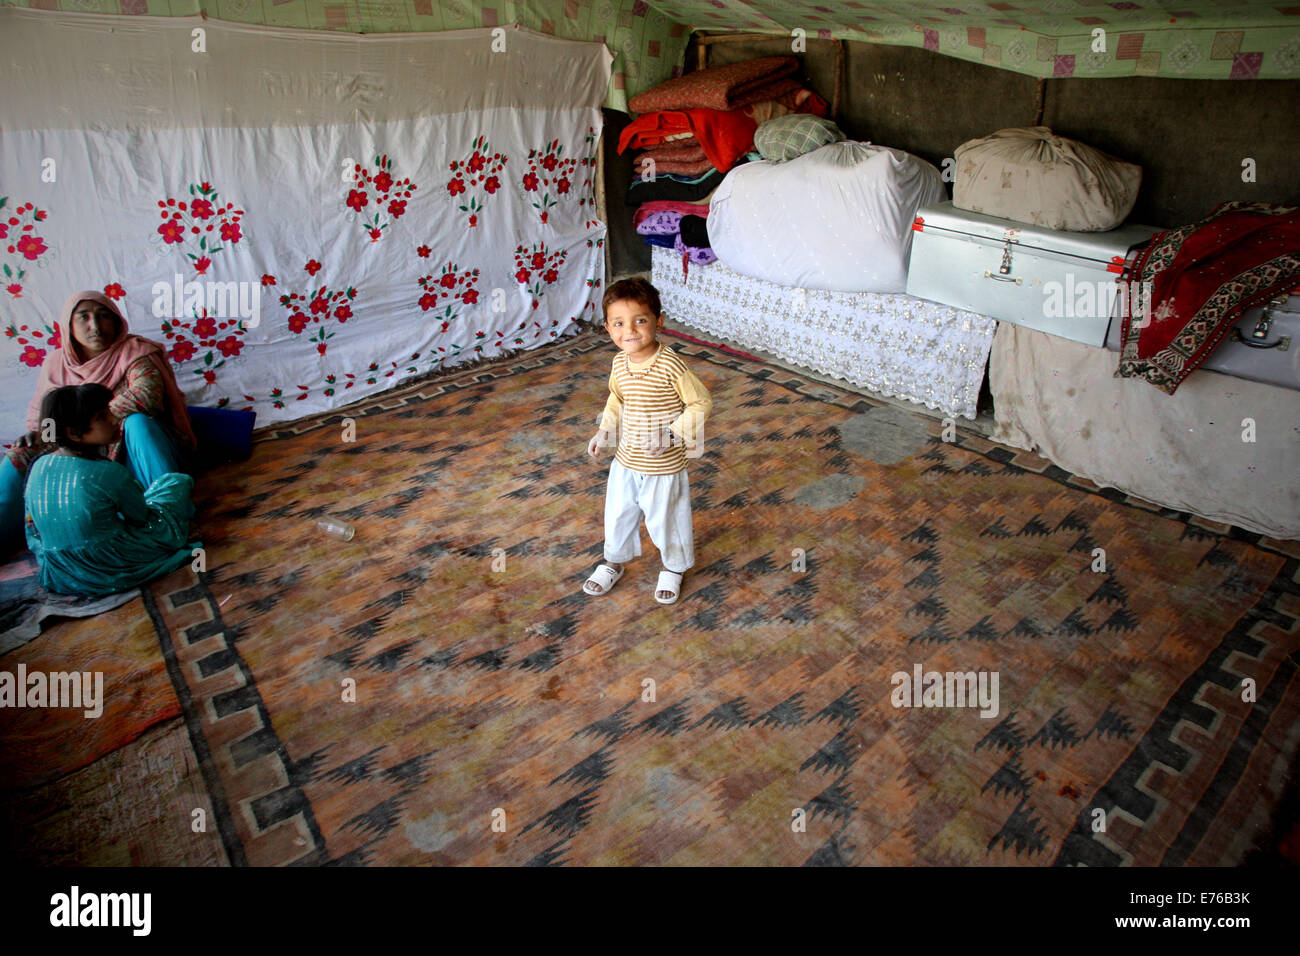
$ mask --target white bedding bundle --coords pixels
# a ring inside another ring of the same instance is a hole
[[[904,293],[912,239],[912,223],[919,207],[947,198],[938,169],[907,152],[855,141],[836,142],[786,162],[751,162],[729,172],[711,199],[708,223],[710,242],[719,259],[735,272],[787,286],[833,291]]]

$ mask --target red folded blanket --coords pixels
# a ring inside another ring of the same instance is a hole
[[[633,226],[637,226],[651,215],[657,212],[671,211],[694,216],[707,217],[710,205],[706,202],[699,203],[671,200],[654,200],[643,203],[637,207],[633,217]]]
[[[1205,361],[1246,311],[1295,286],[1300,279],[1300,210],[1266,203],[1228,202],[1220,205],[1203,221],[1159,234],[1136,255],[1129,277],[1130,291],[1122,328],[1122,350],[1116,377],[1140,377],[1170,394]],[[1134,304],[1142,300],[1131,288],[1135,283],[1150,283],[1147,323],[1133,323]]]
[[[791,56],[772,56],[701,70],[669,80],[632,98],[628,104],[634,113],[648,113],[656,111],[703,108],[726,111],[753,103],[776,98],[768,88],[776,81],[794,74],[799,68],[798,58]]]
[[[670,110],[647,113],[626,126],[620,136],[618,150],[620,154],[630,147],[653,147],[662,143],[665,136],[683,132],[693,132],[710,163],[721,172],[729,171],[737,160],[753,148],[753,135],[757,127],[755,121],[739,111],[722,111],[702,108],[679,111]]]
[[[691,176],[699,176],[715,168],[707,158],[695,161],[642,159],[638,158],[634,166],[635,173],[639,176],[646,176],[652,167],[655,175],[668,174]]]
[[[693,136],[688,139],[668,142],[639,153],[635,158],[636,163],[648,159],[692,162],[706,159],[707,156],[697,140]]]

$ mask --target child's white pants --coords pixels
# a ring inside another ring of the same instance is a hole
[[[610,465],[605,506],[605,561],[621,564],[641,555],[640,525],[643,514],[648,533],[661,554],[661,562],[667,570],[683,573],[695,564],[689,481],[685,470],[669,475],[644,474],[627,468],[615,459]]]

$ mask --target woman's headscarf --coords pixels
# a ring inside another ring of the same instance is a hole
[[[126,319],[116,304],[100,291],[80,291],[66,299],[57,320],[62,347],[51,352],[42,365],[36,391],[28,410],[27,421],[29,430],[39,427],[41,401],[46,393],[56,387],[91,383],[104,385],[116,392],[131,365],[147,356],[159,370],[167,393],[167,413],[176,432],[188,447],[195,447],[195,439],[186,408],[185,398],[178,385],[161,344],[130,333]],[[72,316],[79,302],[86,300],[104,305],[116,315],[119,330],[112,343],[101,354],[85,359],[72,333]]]

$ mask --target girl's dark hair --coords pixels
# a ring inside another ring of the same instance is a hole
[[[48,392],[42,400],[40,415],[42,428],[46,419],[54,422],[55,440],[59,446],[81,454],[96,455],[99,447],[75,441],[69,435],[69,430],[82,435],[90,429],[92,419],[109,406],[114,392],[99,383],[57,387]]]
[[[649,308],[656,318],[661,315],[661,304],[659,292],[649,281],[641,276],[621,280],[608,287],[602,301],[602,309],[607,315],[609,307],[614,301],[630,300]]]

